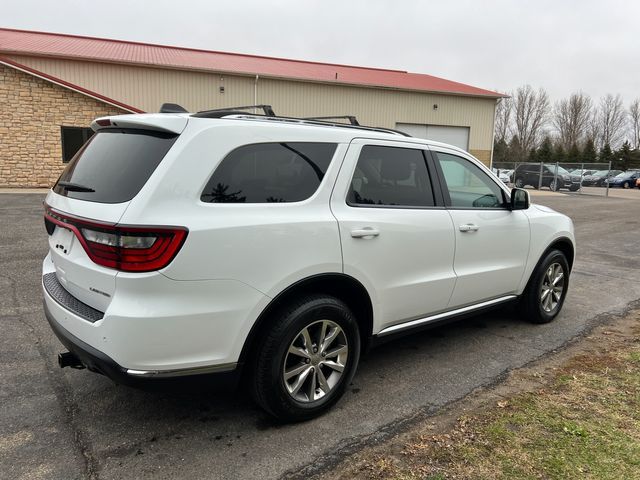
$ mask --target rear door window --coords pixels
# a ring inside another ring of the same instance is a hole
[[[209,203],[278,203],[303,201],[313,195],[322,181],[337,147],[336,143],[283,142],[246,145],[236,149],[226,156],[216,169],[201,194],[201,201]]]
[[[57,193],[71,198],[102,203],[120,203],[129,201],[138,193],[162,160],[177,138],[178,135],[144,130],[122,129],[106,129],[98,131],[78,152],[69,163],[53,189]],[[76,189],[62,186],[63,182],[76,185]],[[92,191],[76,191],[81,190],[94,190]]]

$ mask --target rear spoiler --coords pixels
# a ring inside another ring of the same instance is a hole
[[[188,122],[188,115],[147,114],[133,114],[129,115],[123,115],[104,117],[98,118],[91,123],[91,128],[96,132],[102,129],[115,128],[129,128],[149,130],[179,134],[184,130]]]

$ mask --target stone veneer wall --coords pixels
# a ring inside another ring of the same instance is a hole
[[[55,182],[66,165],[62,161],[61,134],[60,126],[88,127],[96,117],[126,113],[125,111],[81,94],[6,66],[0,64],[0,187],[50,187]]]
[[[475,150],[471,149],[470,153],[485,164],[485,165],[489,166],[491,161],[491,151],[489,150]]]

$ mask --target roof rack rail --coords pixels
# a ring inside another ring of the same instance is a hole
[[[265,116],[272,117],[276,116],[274,111],[271,105],[249,105],[247,106],[241,106],[227,107],[220,109],[207,110],[198,112],[192,115],[195,117],[206,118],[220,118],[223,116],[235,114],[240,113],[241,115],[243,110],[255,109],[259,109],[263,110]]]
[[[330,122],[324,120],[290,117],[274,116],[272,117],[260,115],[253,115],[244,113],[232,112],[227,112],[227,115],[222,116],[239,119],[248,119],[268,121],[296,123],[305,125],[324,126],[329,126],[362,130],[382,132],[383,133],[391,133],[408,137],[413,137],[409,134],[398,130],[380,127],[376,127]]]
[[[341,116],[330,116],[310,117],[306,117],[302,119],[305,120],[323,120],[340,119],[344,119],[349,120],[350,124],[356,126],[360,126],[360,124],[357,119],[356,116],[350,115],[343,115]]]
[[[188,113],[188,111],[183,107],[177,104],[171,103],[163,103],[160,108],[159,112],[162,113]]]

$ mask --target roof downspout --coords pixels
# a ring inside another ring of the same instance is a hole
[[[494,153],[495,137],[495,130],[496,114],[498,101],[499,102],[503,100],[502,98],[498,98],[496,102],[494,104],[494,112],[492,126],[492,138],[491,143],[490,158],[489,169],[493,169],[493,157]]]
[[[253,105],[258,105],[258,99],[257,101],[258,96],[258,92],[257,92],[259,76],[257,73],[255,77],[254,88],[254,101]],[[255,108],[254,109],[254,114],[258,113],[257,112]]]

